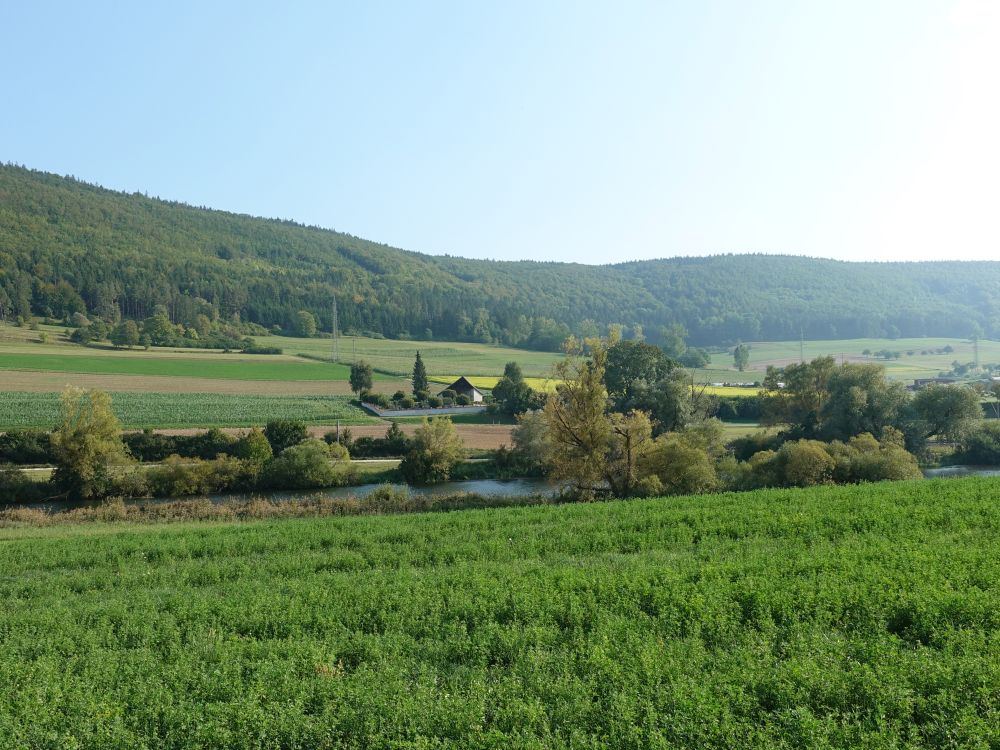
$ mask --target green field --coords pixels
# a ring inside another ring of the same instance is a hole
[[[506,362],[515,361],[519,363],[525,376],[545,378],[550,374],[552,364],[563,356],[557,353],[532,351],[487,344],[445,342],[437,341],[406,341],[344,336],[339,341],[339,361],[348,362],[363,359],[382,371],[408,376],[411,372],[416,353],[420,352],[429,375],[448,375],[456,373],[468,376],[501,376]],[[286,354],[302,353],[312,356],[331,357],[331,339],[310,339],[279,337],[261,337],[256,340],[261,345],[281,346]]]
[[[334,380],[345,381],[349,375],[349,365],[331,364],[288,358],[249,358],[238,355],[194,354],[187,356],[158,356],[139,351],[124,354],[100,353],[95,354],[37,353],[13,353],[0,350],[0,370],[27,370],[84,373],[221,379],[234,380],[304,380],[315,381]]]
[[[553,748],[996,747],[1000,739],[1000,512],[996,480],[971,479],[401,516],[155,526],[103,524],[0,529],[0,676],[0,734],[6,747],[309,748]]]
[[[806,362],[820,356],[834,356],[838,361],[873,362],[885,366],[889,378],[907,381],[917,378],[936,377],[940,372],[950,370],[954,360],[964,363],[975,361],[974,345],[970,340],[946,338],[911,338],[907,339],[863,339],[816,341],[805,341],[802,348]],[[700,382],[742,382],[762,379],[768,365],[782,366],[791,362],[800,362],[800,341],[780,342],[751,342],[750,368],[741,374],[733,366],[732,354],[726,353],[713,354],[710,368],[694,371]],[[978,345],[981,364],[1000,363],[1000,341],[981,340]],[[901,359],[886,360],[862,355],[865,350],[875,351],[886,350],[902,352]],[[936,354],[931,351],[951,345],[953,352]]]
[[[111,394],[114,411],[125,428],[161,427],[166,428],[229,426],[233,427],[263,425],[270,419],[289,418],[316,424],[331,424],[338,420],[343,424],[368,424],[376,421],[361,409],[351,404],[347,397],[234,395],[230,394],[120,392]],[[51,428],[59,421],[60,395],[56,393],[0,392],[0,430],[19,428]]]

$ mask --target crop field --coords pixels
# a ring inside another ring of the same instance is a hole
[[[365,412],[352,404],[347,397],[235,395],[231,394],[118,392],[111,394],[113,408],[124,428],[164,427],[235,427],[263,425],[270,419],[285,418],[299,419],[308,423],[331,424],[339,420],[343,424],[372,424],[377,422]],[[50,428],[58,422],[60,399],[59,393],[0,392],[0,430],[19,428]]]
[[[408,376],[411,372],[416,353],[420,351],[429,375],[443,376],[455,372],[468,376],[490,376],[498,378],[503,373],[504,365],[512,360],[518,362],[526,376],[544,378],[549,375],[552,364],[561,358],[562,354],[525,350],[487,344],[463,343],[435,341],[404,341],[344,336],[339,341],[339,361],[348,362],[363,359],[382,371]],[[262,345],[281,346],[286,354],[300,353],[312,356],[332,357],[332,344],[330,339],[310,339],[279,337],[263,337],[256,340]]]
[[[937,376],[940,372],[951,370],[953,361],[964,363],[975,361],[974,345],[970,340],[942,338],[910,338],[906,339],[863,339],[816,341],[805,341],[803,345],[804,356],[807,361],[820,356],[834,356],[838,362],[873,362],[885,366],[889,378],[904,380]],[[712,355],[711,365],[707,368],[695,371],[698,380],[705,382],[757,381],[763,378],[767,365],[781,366],[800,361],[800,341],[750,343],[750,365],[747,371],[740,373],[734,368],[731,353],[719,353]],[[979,356],[981,364],[1000,363],[1000,341],[979,340]],[[887,350],[901,353],[901,358],[888,360],[862,354],[866,350],[873,352]],[[954,351],[935,353],[948,346]]]
[[[760,388],[750,387],[726,386],[708,386],[704,387],[704,393],[711,395],[729,397],[755,396],[759,394]],[[702,391],[699,387],[698,392]]]
[[[24,370],[181,377],[239,380],[265,380],[278,381],[291,380],[328,381],[335,380],[346,381],[349,375],[349,365],[330,364],[291,358],[250,358],[237,355],[195,354],[186,357],[176,356],[150,356],[145,352],[135,352],[122,354],[68,355],[61,353],[11,353],[0,349],[0,370]]]
[[[307,748],[736,747],[989,748],[1000,742],[1000,515],[996,480],[968,479],[401,516],[145,526],[109,524],[0,529],[1,735],[9,747]]]

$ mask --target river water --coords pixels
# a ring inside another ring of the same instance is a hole
[[[507,480],[485,479],[447,482],[425,486],[405,486],[411,494],[425,496],[437,496],[464,493],[498,497],[511,497],[539,495],[550,496],[558,493],[559,485],[540,479],[522,479]],[[322,497],[336,499],[351,497],[362,498],[384,484],[364,484],[360,485],[320,490],[298,490],[267,492],[219,494],[208,498],[214,502],[243,502],[258,498],[264,498],[275,501]],[[926,478],[957,478],[974,476],[991,477],[1000,476],[1000,466],[953,466],[924,469],[923,473]],[[53,510],[66,510],[76,504],[43,502],[33,506]],[[142,503],[170,502],[181,498],[160,498],[156,499],[139,499],[129,502]]]
[[[399,485],[408,489],[412,495],[435,496],[467,493],[488,496],[513,497],[535,495],[555,495],[559,486],[541,479],[515,479],[507,480],[482,479],[478,480],[452,481],[427,486]],[[365,484],[324,490],[284,491],[269,493],[254,493],[253,497],[266,497],[273,500],[294,499],[305,497],[325,497],[330,498],[363,497],[384,484]],[[224,499],[247,499],[251,496],[227,495]]]
[[[958,478],[974,476],[989,477],[993,477],[1000,476],[1000,467],[996,466],[949,466],[936,468],[924,469],[923,473],[926,478]]]

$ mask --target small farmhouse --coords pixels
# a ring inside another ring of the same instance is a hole
[[[483,393],[469,382],[466,377],[462,376],[453,383],[447,386],[442,392],[449,390],[453,391],[458,395],[464,395],[468,397],[472,403],[482,403],[484,399]]]

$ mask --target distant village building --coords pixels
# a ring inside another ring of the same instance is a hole
[[[463,375],[453,383],[447,386],[442,392],[449,390],[453,391],[458,395],[464,395],[468,397],[472,403],[482,403],[484,399],[483,393],[469,382]]]

